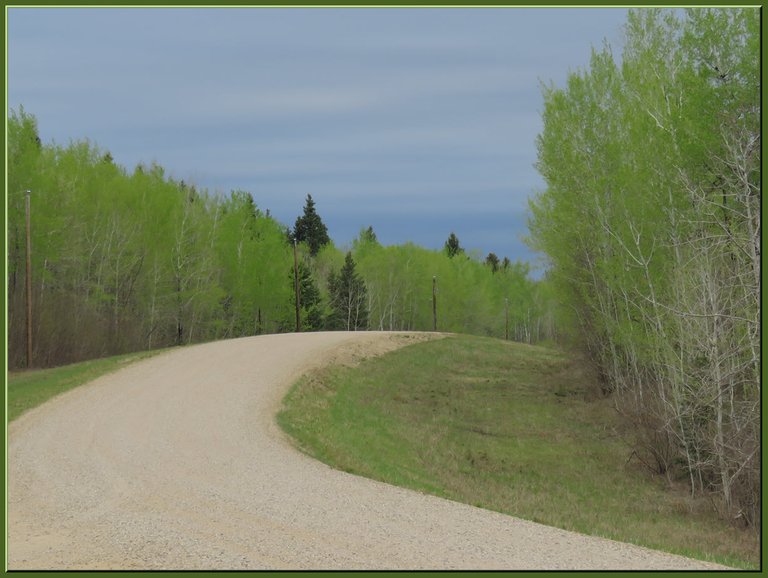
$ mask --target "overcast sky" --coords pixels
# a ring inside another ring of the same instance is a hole
[[[531,262],[535,257],[525,246],[527,198],[545,185],[535,169],[535,139],[541,128],[541,81],[563,86],[568,72],[587,67],[591,49],[607,39],[619,55],[626,10],[615,8],[396,9],[14,8],[8,9],[8,107],[34,114],[44,143],[88,139],[113,155],[116,162],[131,171],[138,163],[158,162],[172,176],[219,193],[241,188],[252,193],[258,206],[292,226],[310,192],[337,246],[349,244],[362,227],[372,226],[384,244],[413,243],[439,249],[453,230],[467,249]]]

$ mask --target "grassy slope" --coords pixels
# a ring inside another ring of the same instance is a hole
[[[705,503],[694,502],[683,492],[670,490],[661,479],[652,477],[628,458],[631,452],[619,433],[621,424],[608,399],[589,399],[590,380],[571,359],[555,350],[465,336],[415,345],[364,363],[358,368],[330,368],[300,381],[290,392],[278,420],[306,452],[339,469],[550,525],[736,566],[756,568],[759,560],[757,539],[716,519]]]
[[[161,351],[155,351],[134,353],[82,362],[49,369],[9,372],[7,387],[8,398],[7,416],[9,423],[26,411],[39,405],[51,398],[59,394],[91,381],[103,375],[117,370],[129,363],[152,356]]]

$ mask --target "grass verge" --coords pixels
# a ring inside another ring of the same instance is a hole
[[[7,418],[9,423],[25,412],[43,403],[54,396],[89,382],[103,375],[117,370],[130,363],[153,356],[163,350],[133,353],[87,361],[53,368],[25,370],[8,373],[7,388],[8,395]]]
[[[759,541],[755,535],[733,527],[716,517],[706,502],[693,500],[628,459],[632,452],[621,436],[622,425],[609,399],[595,397],[589,375],[572,359],[556,350],[476,337],[459,336],[410,346],[352,367],[330,367],[301,379],[289,393],[277,421],[305,452],[338,469],[549,525],[626,542],[745,569],[756,569],[759,564]]]

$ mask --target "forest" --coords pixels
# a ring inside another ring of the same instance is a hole
[[[758,9],[631,10],[625,28],[625,44],[619,59],[608,45],[594,51],[588,69],[571,73],[565,87],[544,86],[543,130],[538,140],[538,169],[546,180],[546,189],[530,201],[530,243],[549,257],[549,275],[557,301],[563,305],[561,324],[575,330],[602,374],[602,386],[636,434],[635,456],[655,472],[673,480],[685,480],[692,496],[711,496],[723,516],[742,526],[760,527],[761,382],[760,306],[761,208],[761,156],[760,14]]]
[[[362,227],[358,238],[345,248],[336,247],[310,194],[293,227],[278,222],[245,191],[216,194],[168,177],[158,164],[136,166],[132,173],[115,163],[110,153],[87,141],[61,145],[41,143],[36,118],[22,109],[11,112],[8,124],[8,362],[11,369],[26,366],[26,201],[30,203],[32,367],[46,367],[113,354],[236,337],[297,330],[296,293],[298,283],[299,330],[434,330],[436,312],[437,330],[503,337],[529,342],[552,338],[553,320],[548,311],[546,290],[528,276],[529,266],[490,255],[485,259],[466,253],[453,233],[439,252],[414,245],[382,246],[372,228]]]

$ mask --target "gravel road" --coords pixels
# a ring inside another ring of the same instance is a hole
[[[332,359],[340,349],[385,351],[408,341],[401,335],[370,333],[312,333],[254,337],[185,347],[134,364],[61,396],[25,414],[10,425],[8,448],[8,569],[507,569],[716,569],[721,567],[616,542],[564,531],[339,472],[297,452],[273,419],[290,384],[304,371]]]

